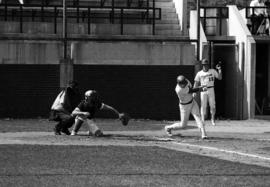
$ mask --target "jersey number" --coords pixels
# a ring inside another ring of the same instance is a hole
[[[209,77],[209,81],[214,81],[214,77]]]

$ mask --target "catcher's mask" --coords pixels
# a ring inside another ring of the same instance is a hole
[[[177,84],[179,85],[183,85],[184,86],[188,83],[186,79],[183,75],[179,75],[177,78]]]

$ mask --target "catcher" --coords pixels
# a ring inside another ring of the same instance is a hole
[[[77,135],[78,132],[80,128],[83,123],[87,124],[89,128],[88,135],[92,135],[98,137],[103,136],[103,133],[96,124],[94,118],[95,115],[97,111],[102,110],[109,110],[115,113],[119,118],[123,125],[127,125],[130,119],[128,115],[124,113],[120,113],[114,108],[113,107],[103,103],[97,91],[93,90],[89,90],[85,92],[85,99],[76,107],[72,113],[72,116],[76,117],[75,118],[75,123],[71,135]]]

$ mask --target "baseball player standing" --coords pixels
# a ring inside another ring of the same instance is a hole
[[[172,132],[170,131],[177,129],[183,129],[186,127],[191,113],[196,121],[197,125],[201,132],[201,137],[202,139],[206,139],[207,137],[204,126],[204,124],[201,119],[199,107],[197,103],[193,98],[193,97],[192,93],[200,91],[205,91],[208,89],[205,87],[192,88],[190,81],[186,79],[183,75],[179,75],[177,78],[177,84],[175,90],[177,95],[179,99],[179,103],[181,122],[179,123],[173,123],[175,124],[165,126],[165,130],[168,135],[172,137]]]
[[[215,125],[215,117],[216,109],[215,94],[214,87],[215,79],[217,79],[221,80],[222,78],[222,72],[220,64],[217,64],[216,67],[217,71],[214,69],[210,69],[210,67],[209,63],[207,59],[203,59],[202,62],[202,70],[197,73],[195,77],[195,79],[194,88],[198,87],[199,83],[201,86],[205,86],[207,87],[207,91],[202,91],[200,96],[201,100],[201,113],[203,123],[205,120],[206,111],[208,102],[209,102],[211,117],[211,121],[212,125]]]

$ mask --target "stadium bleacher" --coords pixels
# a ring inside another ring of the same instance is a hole
[[[157,34],[175,34],[180,35],[178,21],[172,14],[176,14],[173,6],[171,0],[127,0],[87,0],[81,1],[76,0],[72,1],[67,1],[67,15],[68,23],[81,24],[81,27],[85,27],[83,33],[79,34],[91,34],[91,24],[116,24],[120,25],[120,33],[114,33],[124,35],[129,33],[124,33],[124,25],[130,24],[134,24],[135,27],[139,26],[143,27],[142,30],[149,28],[147,32],[142,32],[141,35],[150,34],[154,35]],[[33,0],[31,1],[27,1],[22,5],[13,1],[0,4],[1,13],[0,16],[0,20],[6,22],[17,22],[20,26],[19,33],[24,33],[24,26],[26,22],[39,22],[43,23],[54,24],[53,34],[57,34],[58,24],[62,23],[63,12],[62,1],[57,0],[48,2],[49,1],[37,1]],[[162,19],[161,7],[164,7],[165,14],[170,16],[168,16]],[[70,34],[76,34],[75,32]]]

